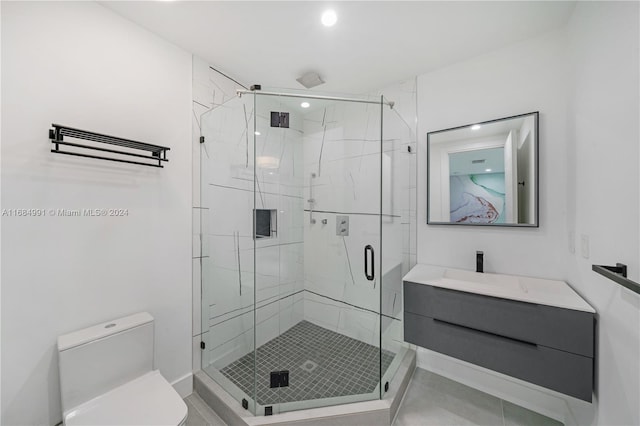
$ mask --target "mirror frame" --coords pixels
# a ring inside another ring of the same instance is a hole
[[[525,113],[481,122],[477,122],[445,129],[429,132],[427,134],[427,162],[426,169],[427,173],[426,177],[427,185],[427,200],[426,223],[429,225],[444,225],[467,226],[494,227],[500,227],[535,228],[539,228],[540,202],[540,185],[539,162],[539,111],[532,111],[534,112]],[[476,124],[483,125],[526,116],[534,116],[534,121],[535,135],[534,162],[535,182],[536,186],[535,191],[535,214],[534,223],[501,223],[497,224],[493,223],[462,223],[434,221],[430,221],[430,197],[431,193],[430,170],[430,152],[431,136],[436,134],[466,128]]]

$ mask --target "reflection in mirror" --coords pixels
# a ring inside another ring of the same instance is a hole
[[[428,207],[427,224],[495,225],[510,226],[538,226],[538,183],[537,179],[538,161],[538,112],[432,132],[427,135],[428,150]]]

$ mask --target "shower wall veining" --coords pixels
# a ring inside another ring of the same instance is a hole
[[[297,170],[302,159],[301,120],[295,114],[291,115],[291,128],[267,130],[270,116],[259,113],[257,119],[263,134],[256,138],[256,178],[254,194],[254,96],[246,96],[221,105],[213,111],[202,116],[201,127],[205,136],[201,156],[201,218],[203,226],[201,237],[202,286],[204,329],[210,329],[202,338],[206,344],[205,365],[212,363],[219,368],[251,351],[254,346],[254,291],[255,287],[256,322],[255,345],[260,346],[302,320],[303,302],[303,285],[302,170]],[[257,209],[277,210],[277,234],[271,238],[262,238],[255,241],[256,254],[254,262],[253,214],[254,202]],[[259,99],[263,105],[270,99]],[[257,111],[271,111],[270,107]]]
[[[380,309],[380,287],[382,284],[383,331],[390,330],[389,336],[401,337],[401,277],[411,263],[409,243],[411,181],[410,176],[410,164],[414,157],[408,148],[411,143],[411,128],[396,112],[385,106],[381,114],[379,104],[336,103],[307,114],[304,123],[305,200],[314,199],[314,224],[310,223],[309,205],[305,205],[305,319],[340,333],[374,345],[379,345],[380,317],[377,313]],[[371,282],[365,278],[363,249],[369,243],[376,251],[375,279]],[[349,216],[349,236],[336,236],[336,224],[340,216]],[[380,137],[381,123],[383,128],[382,168],[380,164]],[[382,228],[378,216],[382,194]],[[313,184],[313,198],[309,186]],[[403,251],[403,239],[407,242]]]
[[[393,111],[386,106],[381,119],[379,106],[351,103],[331,104],[303,115],[291,108],[290,129],[270,128],[268,111],[285,109],[278,98],[263,96],[257,98],[257,126],[261,134],[256,137],[257,183],[255,196],[257,208],[277,209],[277,236],[256,240],[256,345],[260,346],[304,319],[367,343],[378,345],[379,315],[372,312],[380,309],[379,291],[381,270],[383,275],[383,344],[386,349],[401,339],[401,278],[416,261],[415,168],[415,127],[416,101],[415,78],[379,91],[395,103]],[[193,370],[200,369],[202,363],[220,368],[253,349],[253,281],[254,269],[252,215],[254,205],[253,128],[254,100],[252,95],[233,100],[240,85],[211,68],[204,60],[193,57],[193,224]],[[368,243],[376,248],[376,285],[364,277],[363,250]],[[382,197],[383,208],[382,231],[383,253],[379,254],[380,236],[379,202],[380,172],[379,140],[381,120],[384,127]],[[337,215],[349,215],[349,237],[336,236]],[[310,182],[313,186],[315,224],[310,224]],[[213,116],[206,111],[222,107]],[[200,341],[206,342],[206,350],[200,350]],[[200,143],[200,134],[207,134],[204,143]]]

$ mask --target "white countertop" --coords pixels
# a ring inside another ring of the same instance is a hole
[[[479,273],[463,270],[422,264],[418,264],[411,269],[402,280],[426,285],[506,299],[581,311],[595,313],[594,309],[565,282],[553,280],[489,273]]]

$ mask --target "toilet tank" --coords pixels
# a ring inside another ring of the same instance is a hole
[[[63,413],[118,386],[126,383],[152,370],[153,366],[154,330],[153,318],[149,313],[144,312],[103,323],[58,337],[58,349],[61,396]]]

